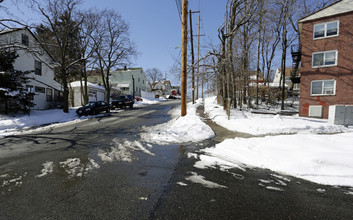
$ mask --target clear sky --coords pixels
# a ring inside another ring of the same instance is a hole
[[[84,8],[113,9],[117,10],[130,25],[130,37],[135,43],[139,54],[132,67],[143,67],[145,70],[151,68],[158,68],[164,73],[169,74],[171,67],[176,63],[175,59],[180,59],[181,33],[181,22],[178,13],[177,2],[183,2],[181,0],[104,0],[83,0],[80,7]],[[224,16],[227,0],[189,0],[189,9],[193,11],[200,11],[201,17],[201,34],[207,35],[201,37],[201,44],[205,46],[211,42],[215,45],[219,44],[218,36],[218,29],[224,20]],[[1,4],[9,9],[13,14],[23,19],[24,21],[32,23],[39,23],[38,16],[26,7],[16,6],[13,3],[17,0],[6,0]],[[198,13],[193,13],[193,27],[194,35],[197,35]],[[196,53],[197,37],[194,38],[195,53]],[[20,11],[18,7],[22,8]]]
[[[130,37],[135,43],[140,54],[135,62],[135,67],[143,67],[145,70],[149,68],[158,68],[164,73],[168,73],[176,61],[174,59],[180,59],[181,33],[181,23],[177,7],[176,0],[103,0],[99,1],[93,0],[85,0],[85,7],[108,8],[113,8],[117,10],[130,25]],[[223,23],[227,0],[189,0],[189,9],[193,11],[200,11],[202,20],[201,24],[203,28],[201,32],[207,36],[201,37],[205,43],[211,41],[218,45],[218,27]],[[193,14],[193,27],[194,35],[197,35],[198,13]],[[195,36],[194,43],[196,52],[197,40]]]

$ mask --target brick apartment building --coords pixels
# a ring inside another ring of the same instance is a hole
[[[328,118],[329,105],[353,105],[353,0],[341,0],[306,17],[299,20],[299,27],[301,30],[301,59],[300,102],[299,112],[300,116]]]

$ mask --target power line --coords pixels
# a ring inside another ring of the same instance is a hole
[[[180,21],[181,23],[182,21],[181,16],[182,12],[181,9],[182,11],[182,4],[180,0],[175,0],[176,6],[177,6],[178,14]]]

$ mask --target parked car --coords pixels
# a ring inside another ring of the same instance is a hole
[[[128,105],[131,108],[133,108],[134,103],[134,99],[132,95],[121,95],[117,97],[115,101],[114,99],[111,103],[111,109],[120,108],[126,108]]]
[[[110,111],[110,105],[107,103],[103,101],[91,101],[93,102],[89,102],[85,105],[84,106],[77,109],[76,112],[78,116],[86,115],[93,115],[98,114],[105,111],[105,112],[109,113]]]

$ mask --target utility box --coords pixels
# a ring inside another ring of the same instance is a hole
[[[329,106],[329,112],[328,121],[333,124],[338,125],[353,125],[353,105],[346,105],[348,106],[342,105],[331,105],[333,106]]]
[[[345,121],[346,107],[343,105],[331,105],[333,106],[329,106],[329,112],[328,119],[330,123],[337,125],[344,125]]]
[[[346,108],[345,124],[346,125],[353,125],[353,105],[347,105]]]

